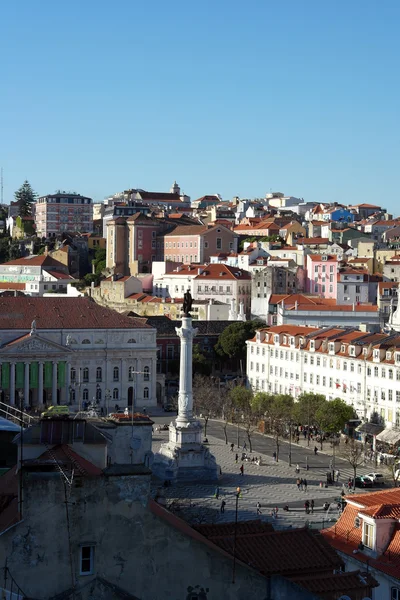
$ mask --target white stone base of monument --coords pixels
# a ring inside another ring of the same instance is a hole
[[[218,481],[219,469],[214,456],[210,452],[208,448],[202,444],[202,427],[200,422],[195,419],[183,425],[175,423],[171,423],[169,427],[169,441],[162,445],[159,452],[155,454],[152,468],[153,474],[163,480],[182,481]]]

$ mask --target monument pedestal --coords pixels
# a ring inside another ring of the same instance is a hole
[[[182,320],[182,328],[175,328],[181,340],[180,371],[180,378],[178,402],[178,415],[175,422],[171,423],[169,427],[169,441],[161,446],[160,451],[155,455],[152,467],[153,473],[158,477],[165,480],[190,481],[218,481],[219,469],[214,457],[206,446],[202,445],[202,427],[200,422],[193,418],[192,369],[192,343],[197,331],[192,326],[192,320],[190,316],[185,316]]]

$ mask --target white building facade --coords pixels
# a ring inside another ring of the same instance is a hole
[[[137,319],[126,317],[84,298],[41,298],[10,297],[1,299],[0,322],[0,335],[1,401],[14,405],[21,404],[39,409],[46,405],[69,404],[73,411],[95,401],[103,413],[114,408],[116,404],[136,410],[157,405],[156,384],[156,330]]]
[[[282,325],[257,332],[255,338],[247,342],[247,373],[248,381],[253,390],[275,393],[291,394],[295,398],[304,392],[323,394],[329,400],[339,397],[354,407],[360,419],[368,419],[372,413],[377,412],[384,420],[386,426],[400,427],[400,334],[377,334],[362,332],[354,328],[331,327],[322,329],[302,326]]]

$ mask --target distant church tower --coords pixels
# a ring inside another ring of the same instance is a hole
[[[180,188],[176,181],[174,181],[174,183],[170,189],[170,193],[180,195]]]

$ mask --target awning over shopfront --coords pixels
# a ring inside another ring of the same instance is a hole
[[[368,423],[368,422],[360,425],[356,428],[356,432],[363,433],[368,435],[377,436],[385,429],[383,425],[372,423]]]
[[[385,443],[394,445],[400,442],[400,429],[393,427],[389,428],[387,428],[379,434],[376,437],[377,440]]]

